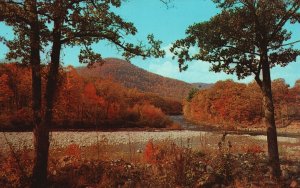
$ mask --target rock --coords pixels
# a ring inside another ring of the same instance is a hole
[[[290,185],[290,188],[297,188],[298,186],[298,185],[297,181],[293,180]]]

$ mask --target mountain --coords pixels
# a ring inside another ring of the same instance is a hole
[[[100,77],[105,78],[109,78],[121,84],[126,87],[131,88],[135,88],[141,91],[146,92],[154,93],[166,98],[170,98],[178,100],[185,98],[190,90],[195,87],[194,85],[181,81],[174,79],[168,78],[152,73],[146,71],[134,65],[129,62],[119,59],[113,58],[108,58],[104,60],[103,65],[95,64],[93,68],[80,67],[76,69],[80,75],[85,78],[98,78]]]
[[[207,89],[213,86],[215,84],[209,83],[204,83],[199,82],[195,83],[190,83],[197,88],[202,89]]]

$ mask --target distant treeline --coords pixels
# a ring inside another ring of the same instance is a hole
[[[235,82],[231,80],[224,81],[220,81],[210,88],[198,91],[192,90],[191,91],[187,99],[184,103],[183,111],[186,118],[195,122],[206,124],[216,125],[227,128],[234,128],[235,126],[246,127],[261,126],[263,121],[262,95],[256,83],[244,84]],[[294,87],[290,88],[283,79],[277,79],[272,82],[273,98],[275,106],[276,126],[286,126],[293,120],[300,118],[300,80],[297,80]]]
[[[128,89],[108,79],[94,78],[84,78],[77,73],[76,69],[70,66],[65,68],[60,68],[60,74],[59,91],[56,95],[56,102],[54,110],[54,123],[52,128],[97,128],[101,129],[127,127],[165,127],[172,126],[172,123],[165,114],[173,115],[182,113],[182,106],[180,102],[163,98],[154,94],[140,92],[136,89]],[[2,130],[26,130],[31,129],[32,125],[31,96],[32,98],[31,87],[31,68],[13,63],[8,64],[0,64],[0,126]],[[43,74],[42,88],[44,95],[46,78]],[[43,69],[44,74],[48,71],[46,65]],[[42,101],[44,106],[44,98]]]

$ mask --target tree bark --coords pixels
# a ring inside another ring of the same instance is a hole
[[[47,161],[48,159],[49,145],[49,129],[51,126],[53,122],[53,111],[55,95],[57,93],[59,69],[61,45],[60,38],[61,40],[61,21],[54,20],[54,27],[52,35],[53,39],[51,58],[50,69],[47,76],[46,91],[45,95],[46,105],[44,120],[43,125],[44,123],[45,129],[45,133],[44,137],[46,142],[48,143],[45,147],[45,156],[47,156]],[[59,2],[55,7],[60,7],[60,6]],[[47,169],[47,163],[44,164],[46,164],[45,168]],[[58,1],[56,3],[60,1],[58,0]]]
[[[32,183],[31,187],[45,187],[47,178],[47,172],[48,150],[49,142],[47,136],[47,132],[44,125],[41,122],[41,98],[42,94],[41,89],[41,83],[40,50],[40,31],[37,12],[36,1],[31,1],[29,5],[32,18],[30,28],[31,26],[30,39],[30,49],[31,47],[30,57],[32,72],[32,100],[33,118],[34,130],[33,128],[34,142],[34,164],[32,178]]]
[[[60,43],[61,35],[61,26],[60,21],[55,21],[54,23],[54,27],[52,35],[53,37],[53,42],[51,55],[51,59],[50,68],[47,79],[46,91],[45,95],[46,101],[46,107],[45,122],[50,125],[52,125],[48,123],[51,122],[53,117],[54,98],[57,91],[58,84],[59,64],[60,60],[61,42]]]
[[[267,131],[268,154],[269,158],[269,164],[271,168],[271,172],[274,177],[278,179],[279,178],[281,174],[279,156],[278,148],[277,135],[275,120],[274,107],[272,95],[271,84],[270,67],[269,65],[267,51],[263,51],[261,58],[262,64],[262,73],[263,79],[261,84],[261,88],[263,95],[263,106],[264,110],[265,124]]]
[[[47,170],[48,164],[49,144],[49,129],[53,121],[53,114],[54,98],[57,91],[58,75],[59,65],[61,46],[61,20],[57,18],[54,22],[54,27],[52,35],[53,39],[53,43],[52,47],[50,69],[47,78],[45,98],[46,102],[46,107],[43,121],[42,123],[40,117],[40,126],[37,126],[34,131],[35,139],[36,156],[34,169],[33,172],[33,180],[32,187],[36,188],[45,187],[47,186]],[[56,7],[60,7],[61,5],[59,0],[56,3]],[[35,34],[39,36],[39,32]]]
[[[60,25],[60,24],[55,23],[54,27],[53,36],[53,43],[51,55],[51,59],[50,68],[47,79],[46,90],[45,96],[46,102],[45,123],[47,127],[50,127],[52,123],[53,119],[53,111],[55,94],[57,93],[58,85],[59,64],[61,47],[60,38],[61,38]]]

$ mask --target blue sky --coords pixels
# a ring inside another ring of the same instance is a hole
[[[138,30],[138,34],[136,36],[126,38],[130,41],[144,41],[149,33],[153,33],[156,39],[163,41],[162,47],[167,50],[176,39],[184,38],[186,28],[193,23],[209,20],[213,16],[220,12],[210,0],[174,0],[169,8],[168,8],[158,0],[127,0],[116,12],[120,15],[127,21],[133,22]],[[210,63],[202,62],[191,62],[187,71],[179,73],[177,60],[172,60],[172,56],[170,52],[167,52],[166,57],[158,59],[152,59],[143,60],[140,58],[135,58],[131,60],[132,63],[146,70],[165,76],[189,82],[196,82],[213,83],[219,80],[232,79],[237,81],[236,77],[233,75],[228,75],[224,73],[219,73],[209,72]],[[300,62],[292,62],[286,68],[278,67],[272,69],[272,79],[280,78],[284,78],[289,85],[294,86],[295,80],[300,79]],[[121,58],[121,54],[118,53],[116,49],[104,41],[93,45],[93,49],[97,52],[101,53],[103,57],[117,57]],[[65,48],[63,51],[63,60],[65,65],[80,66],[78,59],[79,47],[73,48]],[[12,37],[11,30],[0,22],[0,36],[7,36]],[[293,39],[298,40],[300,39],[300,26],[287,26],[294,32]],[[0,44],[0,59],[4,59],[7,49],[4,45]],[[240,80],[239,82],[250,82],[254,78],[250,76],[244,80]],[[295,46],[300,48],[300,44]]]

